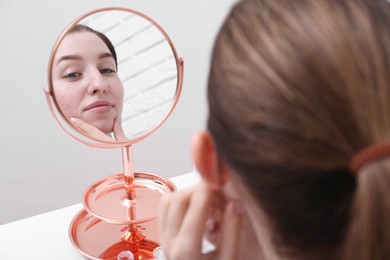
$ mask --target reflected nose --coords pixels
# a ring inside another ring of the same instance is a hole
[[[89,87],[89,93],[91,94],[104,93],[108,92],[108,84],[107,82],[101,73],[98,70],[91,73],[91,77]]]

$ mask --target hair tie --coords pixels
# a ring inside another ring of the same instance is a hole
[[[375,144],[367,147],[363,149],[354,156],[351,161],[349,167],[352,173],[355,175],[357,174],[361,167],[374,161],[381,159],[385,157],[390,156],[390,143],[384,143],[386,144],[381,143],[383,144]]]

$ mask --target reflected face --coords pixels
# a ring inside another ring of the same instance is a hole
[[[107,46],[98,36],[91,32],[82,31],[84,32],[74,32],[65,36],[58,49],[55,56],[53,66],[53,83],[55,96],[61,109],[67,118],[78,118],[106,133],[112,132],[114,120],[121,117],[123,106],[123,99],[124,93],[122,83],[118,76],[115,61]]]

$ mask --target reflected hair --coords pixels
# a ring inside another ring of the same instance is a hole
[[[76,24],[69,32],[69,33],[82,32],[90,32],[94,34],[100,38],[105,44],[108,48],[114,59],[116,66],[117,70],[118,69],[117,58],[116,52],[114,47],[112,43],[106,35],[100,32],[95,30],[88,26],[80,24]]]

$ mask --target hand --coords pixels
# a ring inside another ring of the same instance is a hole
[[[229,201],[224,209],[222,220],[222,224],[219,230],[220,234],[220,242],[216,250],[206,254],[202,254],[202,242],[206,229],[206,223],[213,208],[213,200],[218,197],[218,193],[212,190],[202,181],[199,185],[193,188],[167,194],[163,197],[160,210],[160,237],[165,255],[167,260],[187,259],[185,260],[216,259],[232,260],[238,259],[238,247],[240,239],[241,225],[243,215],[238,209],[236,202]]]

